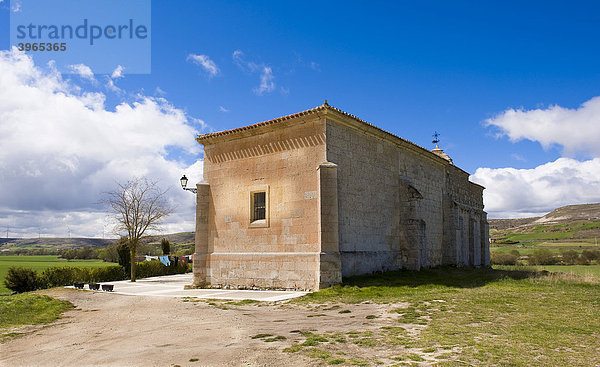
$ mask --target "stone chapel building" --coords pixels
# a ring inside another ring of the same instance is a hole
[[[468,173],[453,165],[452,161],[440,148],[430,151],[331,106],[326,103],[306,111],[240,128],[197,136],[197,141],[204,145],[204,181],[198,184],[194,264],[194,285],[212,287],[295,289],[315,290],[341,282],[342,277],[404,268],[416,270],[439,265],[489,266],[488,225],[482,199],[483,187],[469,181]]]

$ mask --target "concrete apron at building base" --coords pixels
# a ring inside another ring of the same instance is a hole
[[[113,292],[95,291],[101,293],[109,293],[136,296],[177,297],[181,298],[186,297],[205,299],[244,300],[269,301],[267,302],[283,301],[299,297],[309,292],[291,291],[277,291],[243,290],[207,289],[184,289],[186,285],[191,285],[193,281],[193,275],[190,273],[184,274],[139,279],[133,283],[127,280],[123,281],[105,282],[100,284],[111,284],[115,286]],[[84,290],[89,291],[87,283]],[[72,285],[65,288],[74,288]]]

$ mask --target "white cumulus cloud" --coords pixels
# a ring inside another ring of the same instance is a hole
[[[565,155],[571,156],[577,153],[582,153],[589,157],[600,157],[600,146],[598,142],[600,138],[600,97],[594,97],[577,108],[572,109],[554,105],[547,108],[527,110],[523,109],[509,109],[492,118],[486,120],[486,125],[498,127],[500,135],[506,135],[513,142],[525,139],[538,142],[546,149],[554,145],[561,146]]]
[[[113,79],[107,77],[107,80],[105,86],[107,89],[115,93],[119,94],[123,93],[123,90],[121,88],[117,87]]]
[[[184,171],[191,177],[201,177],[201,172],[196,172],[177,157],[186,156],[190,157],[199,156],[202,148],[194,139],[198,131],[192,126],[205,127],[202,121],[188,116],[163,98],[140,96],[132,103],[123,102],[110,109],[105,106],[106,95],[98,92],[84,92],[81,87],[63,78],[56,70],[38,68],[30,57],[15,50],[0,52],[0,157],[0,225],[21,228],[21,233],[37,234],[40,226],[47,235],[64,233],[64,225],[76,228],[79,236],[101,236],[105,212],[97,205],[103,193],[112,189],[116,182],[124,182],[134,176],[145,176],[153,180],[159,180],[163,187],[173,187],[169,197],[179,209],[168,221],[167,230],[193,230],[193,215],[194,199],[179,187],[179,179]],[[201,162],[191,167],[201,167]],[[179,152],[175,157],[169,153]]]
[[[215,76],[219,73],[219,69],[215,63],[215,62],[210,59],[207,55],[203,55],[189,54],[187,60],[192,62],[200,66],[208,73],[209,77]]]
[[[70,65],[69,67],[74,73],[79,75],[80,77],[88,80],[94,82],[96,81],[94,74],[90,67],[83,64],[78,64],[74,65]]]
[[[491,218],[507,218],[537,216],[545,214],[550,211],[561,206],[575,204],[600,202],[600,158],[583,161],[567,158],[560,158],[555,161],[547,163],[531,169],[499,168],[478,168],[475,173],[471,176],[471,180],[486,187],[484,194],[485,209],[489,214]]]
[[[118,65],[112,73],[111,76],[112,79],[118,79],[123,77],[123,73],[124,67],[120,65]]]

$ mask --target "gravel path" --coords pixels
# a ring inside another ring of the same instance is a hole
[[[267,303],[239,305],[169,297],[142,297],[59,288],[39,292],[72,302],[77,308],[67,312],[62,319],[49,326],[23,328],[29,333],[1,344],[0,366],[253,366],[301,366],[320,365],[323,361],[309,358],[301,353],[288,354],[282,350],[301,339],[296,330],[312,330],[320,332],[342,332],[350,330],[375,330],[388,322],[384,318],[367,323],[364,316],[372,314],[386,314],[381,305],[368,304],[352,305],[352,313],[340,313],[338,309],[327,310],[323,305],[317,308],[277,303]],[[284,336],[284,340],[269,342],[251,337],[263,333]]]

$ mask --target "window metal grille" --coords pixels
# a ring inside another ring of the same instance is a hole
[[[253,194],[253,216],[252,221],[262,220],[266,219],[266,192],[257,192]]]

